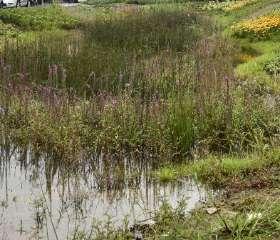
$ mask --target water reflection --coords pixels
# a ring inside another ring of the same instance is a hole
[[[184,182],[162,185],[153,181],[147,173],[154,165],[153,161],[149,161],[144,157],[133,161],[131,156],[126,156],[122,158],[102,155],[90,157],[78,166],[66,167],[60,161],[47,154],[43,155],[37,155],[28,150],[20,150],[14,147],[1,147],[0,176],[0,239],[71,239],[72,234],[78,229],[89,230],[95,221],[110,221],[116,227],[123,225],[125,221],[132,224],[151,218],[155,210],[159,208],[160,204],[165,200],[175,207],[179,200],[186,200],[188,210],[193,209],[200,200],[206,198],[205,190],[190,180]]]

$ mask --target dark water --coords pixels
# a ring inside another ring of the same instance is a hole
[[[155,212],[165,200],[174,207],[182,200],[186,201],[186,211],[191,210],[201,201],[206,199],[207,195],[205,189],[190,180],[162,185],[152,180],[146,173],[150,168],[145,161],[130,161],[125,156],[122,161],[115,159],[113,164],[111,159],[107,161],[104,155],[90,159],[81,170],[77,168],[66,170],[56,161],[50,164],[46,156],[35,156],[29,151],[21,151],[10,148],[1,151],[0,206],[0,239],[70,239],[74,232],[78,230],[90,231],[95,226],[101,226],[110,222],[111,226],[116,228],[127,224],[131,225],[143,222],[150,222]]]

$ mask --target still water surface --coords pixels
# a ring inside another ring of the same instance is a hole
[[[206,190],[191,180],[187,180],[175,183],[161,184],[154,181],[145,173],[153,167],[147,165],[147,161],[131,161],[127,158],[106,160],[105,156],[96,156],[86,162],[82,169],[77,168],[65,170],[56,159],[51,161],[47,156],[35,156],[29,151],[20,151],[16,148],[1,149],[0,180],[0,240],[51,239],[70,239],[74,232],[78,230],[90,231],[93,225],[101,226],[109,222],[114,227],[120,227],[126,223],[132,225],[151,219],[164,200],[174,207],[183,199],[186,203],[186,210],[188,211],[194,208],[200,201],[204,201],[207,197]]]

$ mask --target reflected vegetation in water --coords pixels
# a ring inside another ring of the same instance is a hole
[[[181,201],[186,201],[188,210],[193,209],[197,203],[207,197],[205,190],[189,179],[184,182],[162,185],[152,180],[148,173],[153,167],[152,161],[148,161],[143,158],[132,160],[132,156],[126,156],[122,158],[102,155],[90,157],[78,166],[71,167],[61,166],[59,159],[53,159],[48,155],[37,155],[28,150],[22,150],[10,146],[1,148],[0,175],[0,199],[1,203],[0,212],[0,239],[70,239],[74,232],[78,230],[89,231],[98,222],[108,223],[117,228],[126,224],[131,225],[152,219],[155,212],[165,200],[174,207]]]

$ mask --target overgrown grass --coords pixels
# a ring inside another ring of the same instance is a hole
[[[266,110],[267,104],[265,99],[255,97],[248,97],[246,93],[240,90],[238,94],[238,100],[231,103],[232,110],[223,107],[224,103],[211,99],[210,106],[206,104],[201,106],[207,109],[201,112],[194,105],[192,98],[171,98],[171,103],[163,99],[143,105],[140,97],[132,97],[129,89],[119,96],[100,94],[89,99],[74,98],[62,91],[55,90],[49,87],[40,87],[32,88],[22,85],[10,85],[8,89],[4,89],[8,95],[2,95],[2,107],[4,108],[2,116],[2,123],[5,127],[5,132],[14,143],[25,146],[31,143],[35,150],[46,151],[50,149],[64,159],[72,160],[77,159],[83,151],[99,152],[144,151],[154,155],[174,158],[187,155],[196,156],[202,156],[210,152],[240,152],[259,148],[266,144],[277,144],[279,131],[279,114],[274,114],[280,111],[276,105]],[[211,106],[214,102],[216,107],[215,114]]]
[[[133,91],[144,87],[138,84],[145,78],[147,84],[151,85],[155,88],[170,88],[172,84],[172,70],[176,71],[175,62],[186,61],[184,67],[191,65],[192,57],[187,57],[187,53],[194,43],[194,39],[198,39],[199,31],[193,27],[203,20],[194,14],[185,12],[184,8],[169,8],[161,9],[153,8],[149,10],[142,10],[138,12],[125,14],[113,12],[109,12],[104,15],[97,15],[96,19],[89,23],[85,30],[87,35],[76,33],[67,35],[57,36],[57,33],[52,33],[43,34],[29,44],[24,40],[7,46],[2,54],[7,64],[13,64],[12,73],[27,71],[29,75],[29,80],[39,83],[52,81],[55,87],[71,87],[84,92],[86,87],[90,91],[104,91],[117,92],[124,88],[126,84],[131,84]],[[155,65],[154,69],[149,69],[149,65]],[[52,68],[57,69],[52,75]],[[178,52],[185,51],[185,55]],[[163,27],[158,27],[160,22]],[[172,28],[175,23],[177,28]],[[36,64],[33,59],[37,59]],[[184,74],[189,74],[190,70]]]
[[[5,110],[2,121],[11,139],[22,146],[30,143],[41,152],[50,149],[65,159],[77,159],[82,150],[115,152],[120,151],[145,151],[172,159],[194,155],[194,152],[206,153],[211,152],[239,152],[251,150],[262,144],[272,144],[279,133],[279,107],[276,96],[258,94],[253,87],[235,82],[233,74],[233,49],[231,43],[219,36],[205,37],[213,33],[215,27],[209,28],[209,19],[201,16],[181,6],[164,6],[139,9],[133,13],[129,12],[121,13],[112,11],[97,14],[95,18],[83,25],[86,32],[75,32],[75,35],[56,35],[55,41],[52,34],[43,34],[29,44],[21,41],[8,42],[1,54],[2,105]]]

